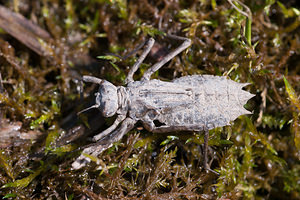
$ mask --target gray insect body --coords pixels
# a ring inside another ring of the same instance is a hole
[[[165,132],[186,130],[189,131],[200,131],[205,129],[209,130],[218,127],[229,125],[229,122],[244,114],[249,114],[251,113],[242,107],[253,95],[241,89],[248,84],[237,83],[224,77],[213,76],[209,75],[193,75],[176,79],[171,82],[165,82],[158,80],[142,81],[137,81],[127,86],[128,98],[128,111],[129,117],[137,121],[140,120],[143,122],[145,128],[152,132]],[[159,123],[156,126],[155,122]]]
[[[207,149],[208,130],[218,127],[229,125],[229,122],[244,114],[249,114],[251,113],[242,107],[253,95],[241,89],[248,83],[238,83],[223,77],[208,75],[195,75],[178,78],[170,82],[166,82],[154,79],[150,80],[151,74],[156,71],[167,62],[190,45],[191,41],[189,39],[176,36],[171,36],[184,41],[180,46],[145,72],[141,81],[133,81],[133,75],[150,50],[154,43],[154,39],[149,39],[145,49],[137,62],[130,71],[126,80],[128,86],[115,86],[107,81],[89,76],[84,76],[83,80],[87,82],[92,82],[100,85],[98,93],[96,93],[96,103],[92,108],[98,108],[106,118],[117,114],[116,120],[110,127],[94,137],[94,141],[98,141],[95,145],[85,148],[82,152],[95,156],[99,155],[102,151],[110,147],[112,143],[121,139],[126,133],[132,129],[137,121],[141,121],[146,129],[152,132],[157,133],[176,131],[205,131],[204,168],[207,169],[207,157],[206,153]],[[90,161],[86,156],[82,155],[71,165],[75,169],[80,168]]]

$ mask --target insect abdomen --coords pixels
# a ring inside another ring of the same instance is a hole
[[[172,82],[174,83],[191,87],[191,91],[193,92],[193,103],[188,104],[185,108],[183,107],[181,111],[175,114],[169,113],[165,113],[166,124],[170,126],[184,124],[190,126],[194,126],[205,127],[209,129],[217,127],[221,127],[229,124],[229,122],[235,120],[238,116],[251,113],[242,106],[255,95],[241,89],[248,84],[235,82],[225,77],[206,75],[201,76],[199,75],[194,75],[192,76],[187,76],[176,79]]]

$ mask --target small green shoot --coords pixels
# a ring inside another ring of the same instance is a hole
[[[42,172],[42,168],[41,168],[37,170],[32,174],[31,174],[28,176],[22,179],[19,179],[13,182],[9,183],[6,184],[1,187],[2,188],[14,187],[19,188],[24,188],[28,186],[33,180],[37,176]]]
[[[299,98],[296,93],[295,91],[286,78],[283,75],[283,79],[285,84],[286,90],[290,99],[292,103],[298,110],[299,113],[300,111],[300,102]]]
[[[8,157],[3,153],[6,153],[2,150],[0,150],[0,166],[13,181],[14,179],[14,173],[13,168],[11,164],[12,164],[9,158],[10,157]]]
[[[167,136],[167,139],[163,141],[162,141],[160,145],[164,146],[164,145],[168,144],[172,141],[180,139],[176,136],[169,135],[171,136]]]

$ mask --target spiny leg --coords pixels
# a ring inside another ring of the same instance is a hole
[[[208,170],[209,169],[208,164],[208,157],[207,159],[208,155],[207,157],[208,151],[208,142],[209,132],[205,127],[204,132],[205,130],[204,137],[204,158],[203,160],[204,170]]]
[[[125,81],[125,84],[127,84],[134,81],[133,78],[134,73],[135,73],[141,64],[149,53],[154,44],[155,40],[152,38],[150,38],[147,42],[145,46],[145,48],[143,52],[140,57],[139,57],[137,61],[133,66],[129,72]]]
[[[88,154],[96,157],[97,156],[104,151],[109,148],[113,145],[113,143],[118,141],[129,131],[133,128],[136,122],[132,119],[130,118],[126,118],[122,123],[119,128],[96,143],[89,145],[83,150],[81,155],[72,163],[72,168],[76,170],[81,168],[85,166],[92,160],[84,155],[84,154]]]
[[[118,115],[116,119],[112,125],[108,128],[100,133],[93,137],[93,141],[97,141],[101,139],[112,132],[113,130],[117,128],[117,126],[127,117],[124,115]]]
[[[208,171],[213,173],[218,176],[220,175],[219,173],[211,169],[210,168],[208,165],[208,146],[209,130],[206,128],[204,128],[205,133],[204,134],[204,152],[203,150],[204,157],[203,161],[204,169],[207,173]]]
[[[128,117],[128,118],[125,119],[117,130],[116,130],[109,135],[104,138],[102,138],[104,139],[98,142],[100,143],[113,143],[118,141],[128,132],[133,128],[136,122],[136,121]]]
[[[184,41],[180,46],[175,49],[160,61],[155,64],[145,72],[142,78],[142,80],[150,80],[151,75],[162,67],[162,66],[173,58],[184,50],[189,46],[191,45],[191,40],[187,38],[178,36],[170,35],[166,36],[177,40],[181,40]]]
[[[110,134],[105,137],[101,140],[99,142],[95,143],[96,147],[95,147],[94,151],[91,152],[91,155],[96,156],[97,156],[102,152],[108,148],[112,146],[112,144],[122,139],[123,136],[131,130],[137,122],[130,118],[126,118],[122,123],[118,129],[114,131]]]
[[[91,160],[91,158],[85,156],[84,154],[92,155],[90,154],[97,152],[99,153],[95,155],[97,156],[103,151],[111,147],[113,145],[108,143],[106,144],[99,145],[96,143],[91,144],[93,145],[87,145],[84,149],[81,154],[72,164],[72,169],[76,170],[86,166]]]

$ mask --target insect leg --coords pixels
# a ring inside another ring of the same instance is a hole
[[[155,40],[152,38],[150,38],[147,42],[145,48],[145,49],[141,55],[138,59],[137,61],[130,70],[128,74],[126,79],[125,80],[125,84],[127,84],[134,81],[133,78],[134,73],[135,73],[141,64],[149,53],[154,44]]]
[[[208,153],[208,142],[209,132],[207,128],[205,128],[204,131],[205,131],[204,138],[204,158],[203,160],[204,170],[208,170],[208,163],[207,165],[208,161],[207,155]]]
[[[125,134],[133,128],[136,122],[136,121],[130,118],[126,118],[118,129],[114,131],[109,135],[108,135],[101,140],[91,145],[89,145],[83,150],[81,155],[72,163],[72,168],[76,170],[86,166],[91,160],[90,158],[85,156],[84,154],[88,154],[93,156],[96,157],[101,153],[112,146],[114,142],[116,142],[120,140]]]
[[[108,128],[100,133],[93,137],[93,141],[97,141],[101,139],[112,132],[113,130],[117,128],[117,126],[127,117],[124,115],[118,115],[116,119],[112,125]]]
[[[209,130],[206,128],[204,128],[205,133],[204,136],[204,157],[203,161],[204,167],[204,169],[207,173],[209,171],[217,175],[217,176],[221,175],[219,173],[211,169],[210,168],[208,165],[208,146]]]
[[[99,142],[101,143],[113,143],[118,141],[128,132],[133,128],[136,122],[136,121],[128,117],[128,118],[125,119],[117,130],[116,130],[109,135],[108,135]]]
[[[162,67],[162,66],[173,58],[184,50],[189,46],[191,45],[191,40],[187,38],[178,36],[170,35],[166,36],[169,37],[173,39],[180,40],[184,41],[180,46],[175,49],[160,61],[155,64],[145,72],[142,78],[142,80],[149,80],[152,74]]]

